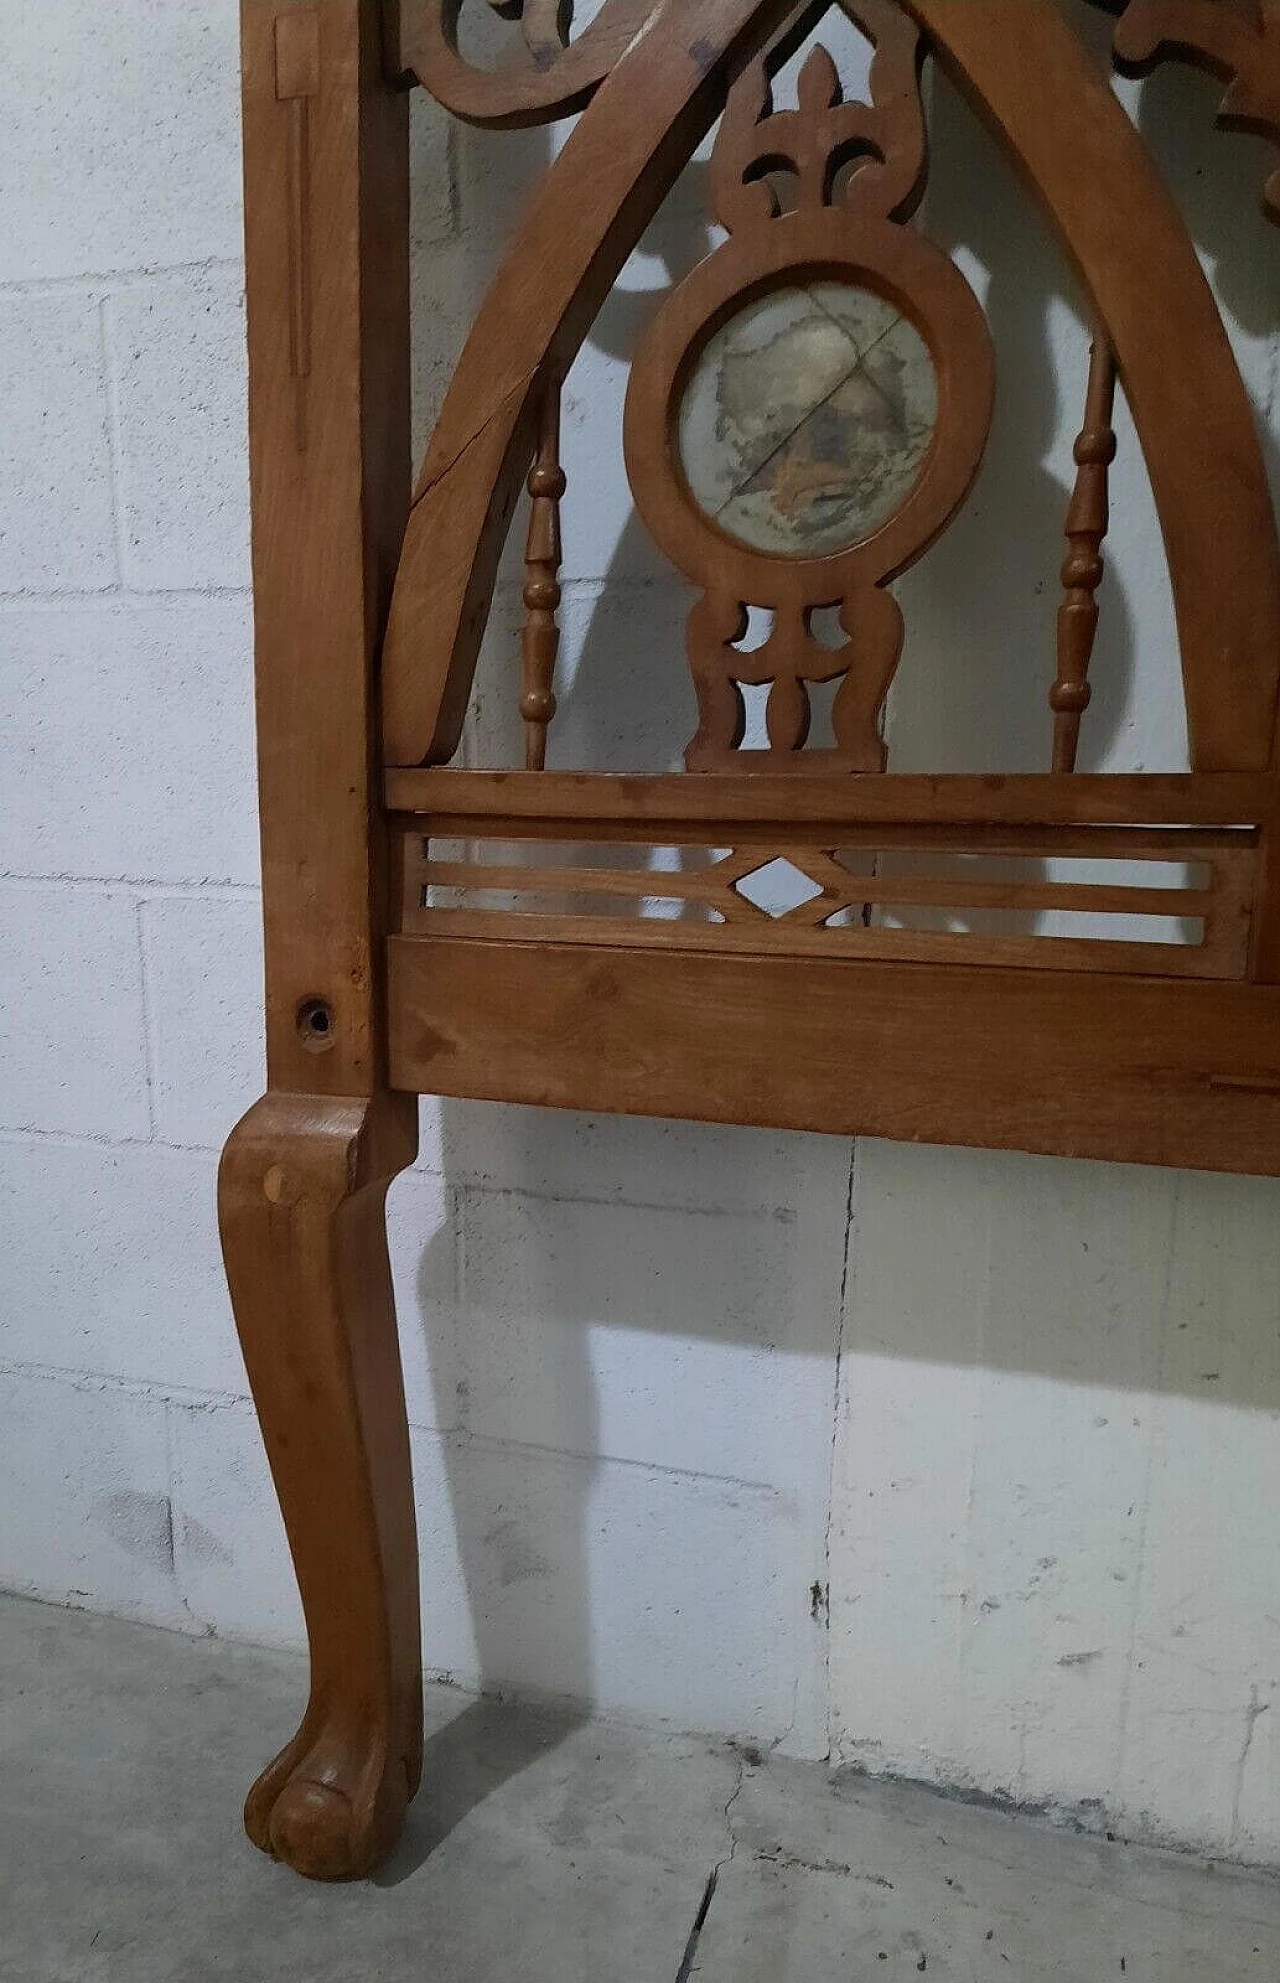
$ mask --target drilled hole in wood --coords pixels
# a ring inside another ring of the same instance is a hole
[[[297,1031],[303,1046],[312,1052],[324,1052],[332,1047],[334,1039],[332,1010],[328,1002],[320,998],[309,998],[300,1003],[297,1014]]]

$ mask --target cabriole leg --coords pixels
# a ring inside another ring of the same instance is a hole
[[[393,1846],[421,1771],[422,1719],[417,1553],[408,1434],[383,1211],[388,1183],[415,1155],[417,1122],[412,1098],[382,1095],[364,1101],[270,1092],[241,1120],[224,1150],[219,1181],[220,1228],[237,1325],[302,1595],[311,1652],[311,1696],[298,1733],[252,1787],[244,1812],[253,1843],[311,1878],[342,1879],[366,1874]]]

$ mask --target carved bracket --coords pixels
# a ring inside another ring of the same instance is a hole
[[[1228,84],[1217,118],[1223,128],[1252,132],[1280,145],[1280,0],[1257,0],[1241,7],[1232,0],[1130,0],[1117,25],[1114,41],[1115,65],[1128,75],[1146,75],[1167,58],[1182,60],[1223,78]],[[1280,166],[1266,180],[1263,200],[1270,218],[1280,223]]]
[[[472,123],[511,127],[535,125],[583,108],[619,59],[658,11],[662,0],[607,0],[576,40],[569,37],[573,11],[558,0],[488,0],[494,12],[520,23],[524,58],[500,70],[484,69],[460,53],[457,30],[464,0],[387,0],[386,61],[391,74],[421,85],[450,112]]]

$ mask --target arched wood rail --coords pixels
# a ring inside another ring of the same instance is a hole
[[[419,477],[401,558],[383,657],[384,753],[389,764],[447,761],[457,746],[502,545],[532,450],[535,412],[550,376],[563,376],[629,254],[721,106],[728,74],[752,57],[795,6],[790,0],[670,0],[660,34],[650,34],[631,47],[604,82],[544,179],[484,301],[455,372]]]
[[[1265,472],[1245,394],[1217,310],[1179,215],[1142,142],[1083,48],[1048,0],[907,0],[939,56],[986,119],[1046,210],[1110,340],[1143,443],[1167,548],[1178,623],[1193,767],[1258,770],[1271,762],[1280,662],[1280,564]],[[419,479],[395,588],[382,668],[386,761],[399,765],[446,762],[456,749],[501,547],[532,448],[532,410],[549,370],[567,368],[616,275],[721,102],[729,78],[788,13],[786,5],[673,0],[659,33],[641,37],[616,64],[547,174],[487,296],[458,367]],[[1177,338],[1152,335],[1159,324],[1177,324]]]

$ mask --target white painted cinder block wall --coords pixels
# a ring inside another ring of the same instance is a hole
[[[454,1104],[426,1110],[423,1156],[390,1203],[421,1519],[427,1663],[461,1682],[551,1694],[1048,1807],[1093,1826],[1280,1862],[1280,1188],[1274,1182]],[[2,1107],[4,1195],[0,1584],[193,1632],[298,1644],[300,1615],[222,1284],[212,1208],[216,1148],[262,1083],[247,543],[236,25],[232,0],[4,0],[0,353],[6,448],[0,495],[4,836]],[[985,296],[1005,362],[990,461],[964,520],[902,590],[912,633],[889,725],[897,766],[1042,765],[1061,524],[1083,378],[1084,338],[1061,264],[964,113],[939,91],[931,225]],[[566,691],[554,749],[561,764],[674,765],[691,723],[679,638],[683,598],[632,514],[616,444],[626,358],[660,288],[707,245],[696,167],[637,255],[573,376],[567,410]],[[418,426],[426,426],[516,200],[553,138],[454,133],[420,106],[415,139]],[[1274,457],[1276,239],[1256,215],[1261,148],[1211,133],[1212,91],[1171,77],[1132,101],[1173,175],[1233,313],[1233,333]],[[1162,555],[1131,438],[1123,434],[1088,765],[1176,767],[1183,751]],[[482,762],[513,736],[512,563],[466,748]]]

